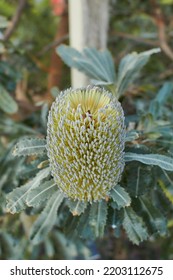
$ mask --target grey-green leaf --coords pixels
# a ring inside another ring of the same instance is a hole
[[[107,216],[107,202],[102,200],[98,202],[94,202],[91,206],[90,210],[89,223],[93,230],[95,236],[98,237],[103,237],[104,233],[104,229],[106,224]]]
[[[56,50],[59,55],[68,66],[76,68],[80,71],[84,72],[85,74],[91,78],[95,79],[96,81],[100,81],[107,82],[111,84],[115,82],[115,70],[113,60],[111,55],[109,51],[108,50],[100,51],[99,51],[94,48],[85,48],[82,53],[79,52],[73,48],[64,45],[60,45]]]
[[[151,165],[155,165],[160,167],[165,170],[169,171],[173,171],[173,158],[168,157],[163,155],[155,154],[142,154],[130,153],[126,153],[124,157],[125,161],[128,162],[133,161],[137,161],[141,162],[145,164]]]
[[[131,202],[131,199],[129,195],[125,190],[125,189],[118,185],[116,186],[111,190],[110,195],[110,196],[113,200],[113,202],[111,204],[113,208],[115,208],[119,209],[126,206],[129,206]]]
[[[8,203],[7,202],[6,210],[7,212],[11,212],[12,214],[17,213],[21,211],[27,207],[26,200],[28,194],[33,188],[37,188],[40,184],[43,179],[47,177],[50,173],[50,167],[46,168],[37,173],[36,177],[31,180],[27,183],[19,188],[14,189],[12,192],[7,195],[7,199]]]
[[[8,202],[6,207],[6,211],[12,213],[12,214],[17,213],[21,211],[27,207],[26,203],[26,199],[27,195],[30,190],[31,186],[31,184],[30,182],[24,185],[19,188],[17,188],[7,195],[7,200]]]
[[[21,139],[15,146],[13,151],[13,155],[22,156],[38,154],[41,154],[46,153],[46,140],[41,138],[24,138],[26,139]]]
[[[52,178],[52,180],[50,180],[40,184],[37,188],[32,188],[28,194],[26,200],[27,205],[30,206],[34,207],[37,206],[45,201],[51,197],[53,193],[57,191],[57,187],[55,182]]]
[[[41,184],[42,180],[49,176],[50,174],[50,167],[46,167],[48,168],[45,168],[41,170],[37,173],[36,177],[32,179],[31,183],[32,185],[32,189],[36,188]]]
[[[128,237],[134,244],[139,245],[139,243],[147,239],[148,237],[148,233],[146,228],[144,224],[142,219],[137,215],[131,207],[125,207],[127,208],[123,208],[123,228],[124,228],[126,232]]]
[[[152,54],[160,52],[160,49],[158,48],[154,49],[151,49],[151,50],[140,53],[139,54],[135,52],[127,55],[121,60],[118,71],[117,86],[117,92],[119,96],[123,94],[127,89],[129,85],[133,83],[134,80],[139,73],[139,72],[146,63],[148,62],[149,58]]]
[[[152,184],[154,179],[153,176],[148,176],[148,174],[152,172],[152,167],[149,165],[142,165],[141,163],[137,162],[130,162],[126,168],[126,178],[128,178],[127,182],[125,184],[126,189],[130,195],[130,196],[137,197],[142,195],[150,190]]]
[[[14,99],[12,98],[5,88],[1,85],[0,86],[0,108],[6,113],[12,114],[17,112],[18,108],[18,106]]]
[[[31,230],[30,239],[32,240],[33,244],[37,244],[44,240],[44,239],[54,225],[56,221],[58,208],[59,208],[63,200],[64,196],[61,191],[58,191],[54,193],[48,201],[46,206],[43,211],[33,225],[32,229]]]
[[[72,200],[68,200],[68,206],[70,209],[70,210],[75,217],[77,215],[78,216],[82,213],[83,213],[87,206],[87,203],[85,202],[80,201],[76,200],[77,201]]]

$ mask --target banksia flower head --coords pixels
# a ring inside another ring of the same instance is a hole
[[[120,104],[114,96],[109,92],[103,89],[96,87],[88,87],[84,89],[68,89],[60,93],[53,104],[50,111],[48,121],[47,149],[52,175],[59,188],[70,198],[76,200],[90,202],[100,200],[105,198],[109,195],[109,191],[117,184],[120,179],[124,166],[123,152],[125,135],[124,120],[124,116],[122,108]]]

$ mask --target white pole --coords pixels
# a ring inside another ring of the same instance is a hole
[[[70,42],[70,46],[80,51],[82,51],[85,46],[84,45],[84,22],[83,17],[82,0],[70,0],[68,1],[69,5],[69,26]],[[87,85],[88,80],[86,76],[75,69],[71,69],[71,83],[73,88],[83,87]]]

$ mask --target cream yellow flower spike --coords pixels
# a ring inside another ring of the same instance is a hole
[[[48,121],[47,148],[52,175],[58,186],[66,196],[72,199],[89,202],[105,199],[109,194],[110,190],[119,182],[124,166],[124,144],[125,138],[124,115],[122,107],[115,97],[109,92],[103,89],[96,87],[89,87],[82,89],[68,89],[60,93],[56,100],[52,105],[49,115]]]

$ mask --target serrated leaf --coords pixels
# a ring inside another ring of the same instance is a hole
[[[127,207],[122,209],[123,213],[123,221],[122,223],[125,230],[129,239],[131,240],[131,242],[137,245],[139,245],[139,243],[147,239],[148,237],[147,229],[146,228],[144,224],[142,219],[137,215],[131,207]]]
[[[131,199],[129,195],[125,190],[125,189],[118,185],[116,186],[111,190],[110,195],[110,196],[113,200],[114,201],[110,204],[114,207],[113,208],[121,209],[120,208],[127,206],[129,206],[131,202]]]
[[[28,155],[41,154],[46,153],[46,140],[41,138],[30,138],[32,139],[24,138],[26,139],[21,139],[15,146],[13,151],[13,155],[16,156],[24,156]]]
[[[21,211],[27,207],[26,203],[26,199],[27,195],[30,190],[31,186],[30,182],[24,185],[19,188],[17,188],[9,194],[7,196],[7,200],[8,202],[6,207],[6,211],[11,213],[13,214],[17,213]]]
[[[167,225],[165,217],[162,214],[153,204],[149,202],[147,198],[142,197],[138,199],[140,200],[141,207],[148,217],[152,227],[153,227],[153,229],[157,231],[160,235],[165,235],[167,231]]]
[[[52,180],[50,180],[40,184],[37,188],[31,189],[27,196],[26,201],[27,205],[30,206],[34,207],[37,206],[42,203],[46,200],[50,198],[55,191],[57,191],[57,187],[55,182],[52,178]]]
[[[6,113],[12,114],[17,112],[18,108],[18,106],[16,102],[14,100],[2,85],[0,85],[0,108]]]
[[[108,50],[100,51],[99,51],[94,48],[85,48],[82,53],[81,53],[73,48],[64,45],[60,45],[56,50],[59,55],[68,66],[73,67],[83,72],[88,76],[91,78],[95,79],[96,81],[100,81],[107,82],[111,84],[115,82],[115,70],[113,60],[111,55]]]
[[[37,188],[39,186],[43,179],[44,179],[50,175],[50,167],[48,167],[39,171],[34,179],[33,178],[31,182],[32,184],[32,189]]]
[[[70,200],[68,202],[68,206],[70,210],[73,215],[74,216],[78,216],[82,213],[83,213],[87,206],[87,203],[86,202]]]
[[[43,211],[33,225],[32,229],[31,230],[30,239],[32,240],[33,244],[37,244],[44,240],[44,239],[54,225],[56,221],[58,208],[59,208],[63,200],[64,196],[62,192],[58,191],[52,195]]]
[[[163,155],[155,154],[142,154],[130,153],[126,153],[124,157],[125,161],[128,162],[133,161],[137,161],[141,162],[145,164],[151,165],[155,165],[160,167],[165,170],[169,171],[173,171],[173,159],[169,157]]]
[[[7,195],[7,199],[8,203],[7,202],[6,210],[7,212],[11,212],[12,214],[17,213],[26,208],[27,207],[26,203],[26,199],[28,194],[31,189],[36,188],[40,185],[41,181],[45,178],[50,174],[50,167],[46,168],[37,173],[36,177],[24,185],[19,188],[14,189],[12,192]]]
[[[89,223],[92,228],[95,235],[95,237],[103,237],[104,233],[104,229],[106,224],[107,216],[107,205],[106,201],[102,201],[104,200],[97,202],[95,202],[91,205],[89,219]]]
[[[128,87],[134,80],[139,73],[143,66],[148,62],[149,58],[152,54],[160,52],[160,49],[158,48],[140,53],[139,54],[135,52],[127,55],[121,60],[118,71],[117,86],[117,92],[119,96],[123,94],[127,89]]]

